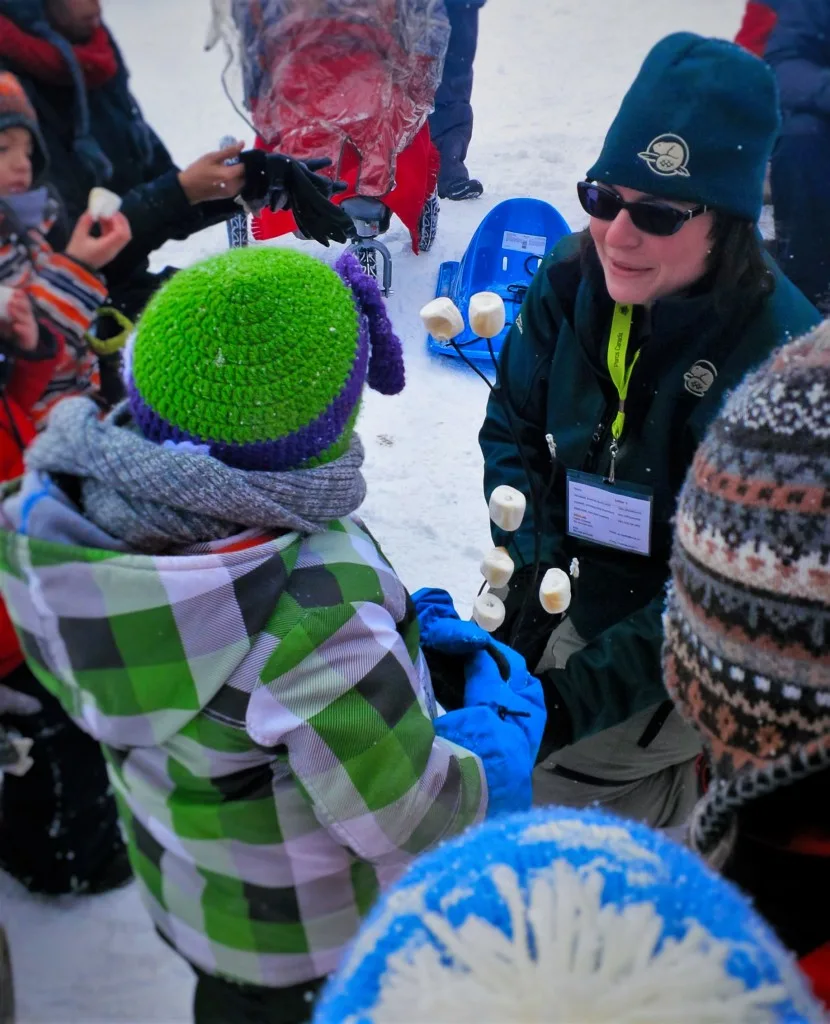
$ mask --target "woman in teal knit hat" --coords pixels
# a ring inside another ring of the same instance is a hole
[[[262,248],[232,251],[178,273],[148,305],[127,351],[127,400],[103,420],[89,399],[66,400],[29,453],[22,489],[2,507],[7,532],[0,536],[0,585],[33,672],[81,726],[103,744],[136,879],[157,930],[197,971],[196,1021],[300,1022],[309,1018],[312,994],[334,967],[376,895],[416,854],[493,813],[529,806],[531,773],[544,723],[541,688],[521,660],[469,623],[466,671],[470,706],[440,716],[419,639],[415,604],[355,512],[364,498],[363,449],[354,428],[364,384],[391,396],[404,387],[403,354],[375,284],[346,253],[334,269],[296,250]]]
[[[695,802],[698,739],[671,708],[661,675],[662,615],[676,497],[694,452],[725,394],[786,338],[803,333],[818,321],[818,313],[763,252],[758,231],[765,168],[780,124],[774,76],[761,60],[731,43],[682,32],[663,39],[650,51],[614,119],[597,160],[576,188],[589,221],[587,229],[562,241],[540,265],[500,358],[500,388],[491,397],[480,438],[485,461],[485,493],[507,483],[527,494],[529,511],[519,531],[509,538],[496,529],[496,544],[510,543],[519,569],[511,586],[502,638],[515,645],[540,672],[549,716],[533,793],[537,802],[580,806],[597,802],[656,826],[681,824]],[[567,571],[575,558],[580,568],[567,615],[551,619],[536,599],[541,575],[552,565]]]

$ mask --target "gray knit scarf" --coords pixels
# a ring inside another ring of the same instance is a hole
[[[157,553],[179,546],[226,538],[248,528],[297,530],[303,533],[322,532],[328,522],[356,511],[365,496],[365,483],[360,470],[364,457],[363,446],[355,433],[344,456],[315,468],[283,472],[247,471],[232,468],[206,454],[160,446],[144,438],[135,427],[125,401],[102,420],[97,406],[89,399],[80,398],[63,401],[52,413],[47,430],[27,450],[26,465],[31,470],[79,478],[83,514],[94,523],[138,552]]]

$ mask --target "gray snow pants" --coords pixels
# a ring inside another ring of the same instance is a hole
[[[559,750],[535,768],[533,779],[534,804],[584,807],[597,804],[622,817],[638,820],[656,828],[675,828],[683,824],[690,814],[698,795],[695,761],[701,750],[699,737],[676,713],[656,705],[640,712],[621,724]],[[566,618],[553,633],[536,671],[564,667],[570,655],[585,647],[585,642]]]

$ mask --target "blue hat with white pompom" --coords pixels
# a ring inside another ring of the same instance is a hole
[[[564,1024],[580,1020],[618,1024],[635,1021],[770,1022],[825,1020],[794,961],[744,897],[688,851],[647,828],[600,813],[559,809],[539,811],[490,822],[423,857],[380,901],[366,921],[342,967],[324,991],[313,1018],[315,1024],[401,1024],[412,1022]]]

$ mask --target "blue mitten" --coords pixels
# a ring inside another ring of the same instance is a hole
[[[512,649],[492,639],[487,651],[476,652],[465,662],[465,682],[464,707],[484,706],[490,708],[503,720],[511,720],[523,733],[534,761],[538,753],[545,727],[547,715],[542,683],[528,671],[524,658]]]
[[[503,719],[491,708],[482,706],[464,708],[447,713],[434,721],[435,734],[475,754],[481,759],[488,787],[487,817],[530,809],[532,801],[532,785],[531,776],[535,761],[529,750],[525,733],[517,726],[515,718],[510,717]]]
[[[491,642],[490,635],[474,622],[462,620],[455,609],[450,595],[444,590],[436,588],[423,588],[412,595],[420,626],[421,646],[446,654],[463,655],[486,648]]]

